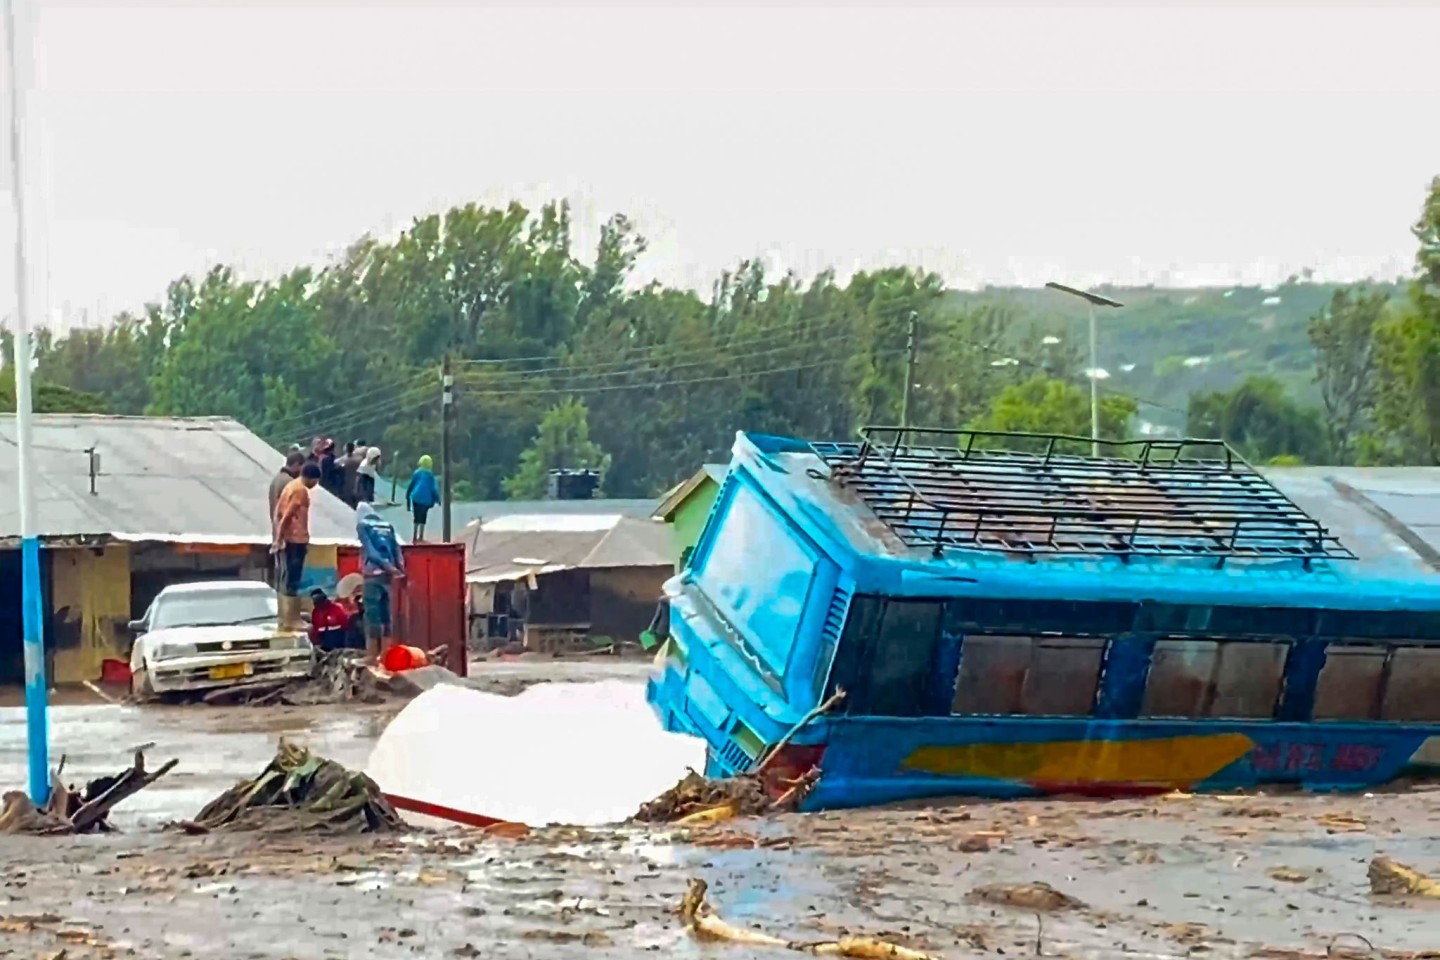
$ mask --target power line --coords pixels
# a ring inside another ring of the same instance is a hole
[[[796,372],[850,362],[850,355],[807,363],[705,377],[623,384],[613,384],[591,387],[567,388],[541,388],[518,390],[488,391],[465,391],[462,396],[519,397],[545,395],[563,395],[579,393],[596,393],[617,390],[659,389],[666,387],[694,384],[723,382],[790,372]],[[904,353],[903,348],[877,352],[874,356],[886,356]]]
[[[813,349],[813,344],[791,343],[767,349],[736,354],[708,354],[705,358],[661,365],[635,365],[615,370],[592,370],[582,367],[570,371],[568,376],[558,378],[568,383],[577,379],[583,381],[602,381],[612,378],[652,373],[670,374],[677,370],[699,367],[710,367],[782,354],[791,354],[799,350]],[[475,377],[469,380],[470,385],[492,390],[504,386],[511,381],[486,377]],[[544,375],[537,373],[515,371],[512,375],[518,380],[531,380]],[[854,336],[832,337],[826,345],[846,344],[854,341]]]
[[[748,347],[783,339],[791,340],[806,334],[822,333],[852,326],[847,320],[828,321],[796,324],[786,328],[729,341],[722,345],[728,347]],[[483,367],[543,361],[549,361],[553,365],[520,371],[501,371],[507,375],[525,375],[568,369],[575,356],[550,354],[515,358],[456,359],[455,363],[469,367]],[[617,352],[619,359],[608,361],[603,365],[618,365],[642,361],[666,349],[673,349],[678,345],[671,341],[620,348]]]
[[[412,387],[418,384],[421,378],[429,375],[424,371],[418,371],[409,377],[362,393],[352,395],[342,400],[308,409],[301,413],[284,418],[272,425],[272,429],[288,428],[292,425],[298,425],[312,419],[315,414],[341,407],[348,407],[357,401],[371,397],[399,388],[404,389],[407,385]]]

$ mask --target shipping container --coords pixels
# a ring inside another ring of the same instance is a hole
[[[446,646],[445,665],[460,676],[467,675],[465,600],[465,546],[458,543],[418,543],[403,546],[407,575],[392,586],[392,611],[394,640],[428,651]],[[359,571],[359,546],[341,546],[339,550],[337,571],[340,578]]]

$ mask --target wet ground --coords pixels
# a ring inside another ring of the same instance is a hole
[[[1377,852],[1440,875],[1440,788],[1357,796],[1166,797],[1141,800],[970,803],[730,822],[687,834],[668,829],[547,830],[518,841],[459,832],[387,838],[196,837],[154,832],[159,822],[193,814],[211,795],[264,767],[281,733],[359,767],[391,708],[79,708],[54,711],[54,748],[86,775],[123,767],[125,749],[153,740],[150,757],[181,757],[177,772],[116,811],[126,835],[61,839],[0,838],[0,957],[288,958],[537,957],[629,957],[644,953],[744,958],[777,952],[731,944],[694,945],[673,912],[691,877],[707,879],[715,911],[733,923],[808,942],[850,933],[878,934],[943,957],[1206,958],[1396,957],[1440,949],[1440,902],[1381,902],[1368,894],[1366,864]],[[978,886],[1045,881],[1084,905],[1044,913],[973,900]],[[23,715],[0,710],[0,783],[23,783]]]

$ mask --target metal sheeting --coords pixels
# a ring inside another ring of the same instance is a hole
[[[1272,483],[1325,526],[1356,554],[1363,566],[1378,573],[1411,574],[1420,571],[1436,571],[1432,559],[1440,556],[1440,468],[1414,467],[1360,468],[1327,467],[1260,468]]]
[[[467,547],[467,581],[473,584],[514,580],[531,573],[540,574],[569,569],[590,569],[624,567],[673,567],[669,526],[655,521],[613,515],[605,526],[598,523],[574,524],[568,516],[529,515],[508,517],[491,523],[471,525],[464,534]]]
[[[517,515],[598,515],[615,514],[639,518],[651,516],[659,500],[649,499],[592,499],[582,500],[457,501],[452,504],[452,529],[458,531],[472,523]],[[404,503],[405,482],[400,482],[394,494],[399,503],[375,504],[377,510],[398,529],[409,529],[410,519]],[[439,531],[442,507],[437,506],[431,510],[426,522],[429,530]],[[376,485],[382,497],[389,497],[390,483]]]
[[[34,424],[37,530],[42,538],[112,538],[126,540],[269,543],[268,486],[284,457],[236,421],[225,418],[163,418],[84,415],[37,415]],[[316,543],[350,542],[356,538],[353,514],[341,501],[316,488],[311,520],[311,536]],[[13,490],[18,480],[14,415],[0,416],[0,487]],[[19,537],[19,517],[14,497],[0,503],[0,541]],[[91,495],[88,447],[98,450],[101,466]]]

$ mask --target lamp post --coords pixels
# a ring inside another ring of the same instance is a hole
[[[39,542],[36,534],[32,452],[32,430],[31,355],[29,331],[29,289],[24,192],[20,69],[17,64],[18,43],[14,0],[5,0],[4,20],[7,48],[6,70],[9,87],[10,125],[10,168],[15,227],[14,260],[17,320],[14,341],[17,467],[22,561],[22,608],[27,730],[28,783],[31,800],[40,807],[49,800],[50,787],[48,753],[48,695],[43,643],[43,615],[40,578]]]
[[[1086,301],[1088,306],[1089,343],[1090,359],[1090,400],[1092,456],[1099,457],[1099,438],[1098,373],[1099,373],[1097,328],[1094,308],[1098,305],[1116,308],[1123,307],[1122,303],[1101,295],[1071,287],[1055,282],[1048,282],[1045,287],[1077,297]]]

